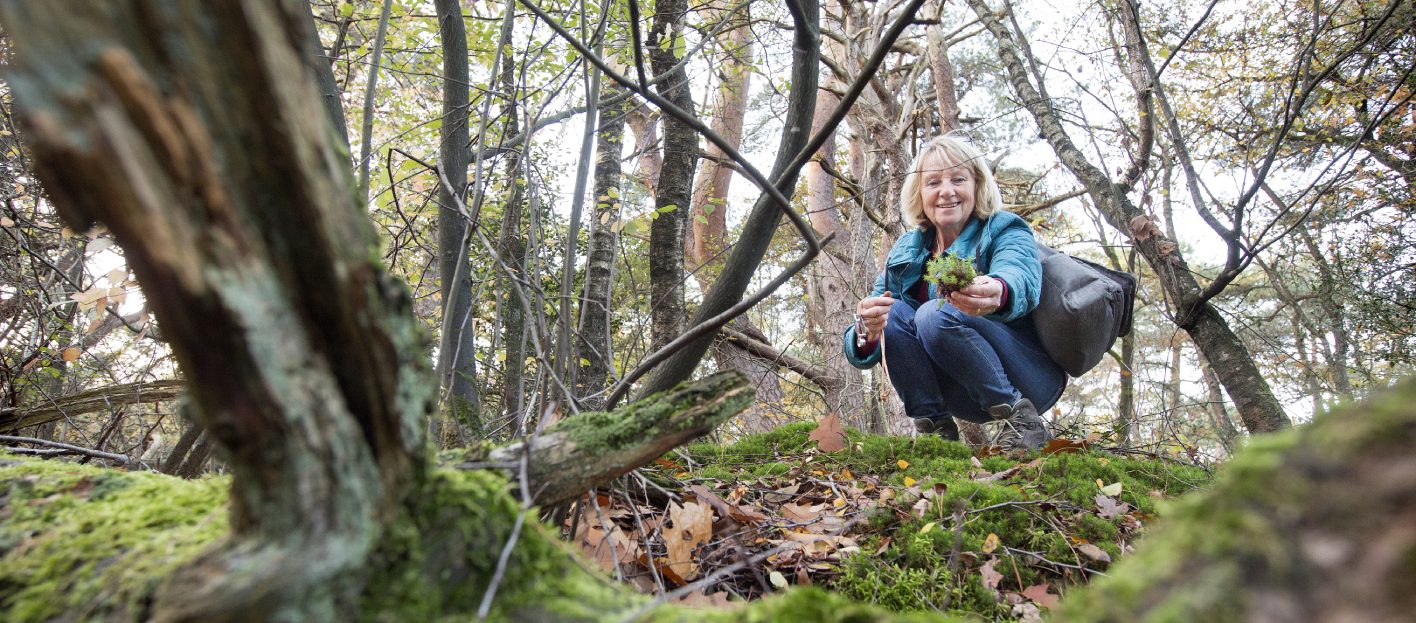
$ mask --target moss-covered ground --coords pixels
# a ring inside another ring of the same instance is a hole
[[[163,577],[228,532],[226,505],[229,479],[212,477],[191,482],[153,473],[131,473],[58,461],[16,460],[0,455],[0,620],[13,621],[146,619],[152,594]]]
[[[1074,451],[1032,455],[1021,460],[997,456],[975,458],[967,446],[932,436],[908,437],[869,435],[847,430],[847,449],[823,453],[809,437],[813,423],[788,425],[729,445],[694,444],[661,471],[674,471],[675,486],[703,485],[721,492],[737,491],[734,502],[755,505],[771,518],[774,504],[826,502],[829,512],[840,517],[838,532],[850,536],[857,546],[832,552],[810,551],[806,557],[778,556],[799,572],[783,574],[789,580],[823,585],[843,597],[901,613],[935,611],[975,620],[1017,619],[1105,573],[1111,562],[1125,556],[1149,526],[1162,519],[1168,500],[1208,483],[1208,471],[1166,460],[1125,458],[1100,451]],[[793,491],[807,500],[783,500],[782,490]],[[769,521],[780,531],[803,529]]]
[[[700,591],[755,600],[750,608],[695,610],[678,605],[650,609],[648,598],[614,586],[587,561],[577,561],[533,513],[527,515],[490,612],[490,620],[591,620],[640,612],[650,621],[764,621],[1015,620],[1106,570],[1165,509],[1163,501],[1206,483],[1206,471],[1161,461],[1125,459],[1096,452],[1037,455],[1018,460],[995,456],[976,459],[966,446],[937,439],[876,436],[847,431],[847,449],[825,454],[808,438],[812,424],[797,424],[725,445],[699,443],[669,455],[643,473],[685,504],[716,497],[713,538],[694,550],[702,578],[736,564]],[[227,534],[226,478],[186,481],[161,475],[0,456],[0,621],[142,620],[153,614],[153,597],[162,579]],[[401,519],[390,526],[369,562],[369,588],[359,607],[367,620],[460,620],[474,615],[520,510],[498,475],[437,469]],[[666,520],[647,506],[613,521],[647,527],[644,562],[662,554]],[[722,508],[742,513],[739,523],[723,522]]]

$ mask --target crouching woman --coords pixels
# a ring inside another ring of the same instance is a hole
[[[995,442],[1006,452],[1032,451],[1051,437],[1040,415],[1058,401],[1067,375],[1044,352],[1029,314],[1039,303],[1041,268],[1031,228],[1019,216],[1003,211],[999,186],[977,148],[947,134],[925,143],[911,165],[901,190],[900,207],[905,223],[916,226],[897,239],[869,296],[858,302],[856,323],[844,332],[844,350],[851,364],[863,369],[881,362],[917,429],[957,440],[959,431],[952,417],[979,423],[998,420],[1002,425]],[[958,290],[943,296],[923,278],[928,259],[948,253],[973,260],[980,276]]]

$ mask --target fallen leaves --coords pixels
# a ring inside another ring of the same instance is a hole
[[[671,525],[663,529],[663,538],[667,553],[667,564],[663,569],[677,576],[676,583],[684,584],[698,575],[699,568],[693,555],[695,549],[705,543],[712,534],[712,515],[709,506],[686,501],[683,505],[671,504],[669,513]]]
[[[816,429],[808,437],[817,443],[820,450],[828,453],[843,450],[846,446],[846,438],[839,417],[833,413],[821,418]]]
[[[1054,608],[1058,603],[1061,597],[1048,593],[1049,585],[1045,584],[1038,584],[1025,588],[1020,594],[1041,606],[1049,609]]]

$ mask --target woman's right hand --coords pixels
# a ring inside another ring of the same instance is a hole
[[[869,297],[861,300],[857,306],[857,312],[866,328],[866,341],[875,340],[880,336],[887,322],[890,306],[896,302],[891,296],[891,292],[885,291],[881,296]]]

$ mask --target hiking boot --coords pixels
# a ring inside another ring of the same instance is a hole
[[[996,405],[989,408],[989,414],[1001,427],[996,437],[995,443],[1005,454],[1025,453],[1037,450],[1052,437],[1045,423],[1040,417],[1036,408],[1030,400],[1023,398],[1011,405]]]
[[[936,418],[914,418],[915,430],[921,434],[935,434],[948,441],[960,441],[960,435],[958,426],[952,417],[946,416]]]

